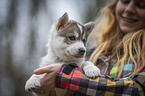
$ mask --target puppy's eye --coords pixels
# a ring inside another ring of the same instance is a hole
[[[76,37],[75,36],[71,36],[67,38],[70,40],[73,41],[77,40],[76,39]]]

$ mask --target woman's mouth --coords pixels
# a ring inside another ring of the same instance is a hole
[[[123,17],[122,18],[124,22],[124,23],[128,24],[132,24],[137,22],[138,20],[133,18]]]

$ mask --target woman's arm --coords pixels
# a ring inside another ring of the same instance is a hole
[[[145,88],[145,72],[143,72],[140,74],[135,76],[133,79],[129,78],[119,78],[121,79],[116,78],[112,78],[106,75],[102,75],[94,79],[90,79],[86,77],[83,73],[82,69],[78,67],[74,64],[68,64],[70,65],[62,64],[64,65],[58,64],[53,64],[42,68],[36,69],[34,72],[34,73],[39,75],[44,73],[46,74],[44,78],[42,78],[41,83],[42,86],[34,91],[35,92],[39,94],[46,93],[44,92],[49,92],[54,90],[55,86],[59,88],[63,88],[74,91],[75,92],[78,94],[80,94],[83,96],[87,95],[96,96],[103,96],[107,95],[112,96],[140,96],[144,96]]]
[[[137,76],[132,79],[130,78],[112,78],[106,75],[102,75],[94,79],[90,79],[86,77],[83,73],[82,69],[76,66],[77,65],[69,64],[70,65],[63,64],[60,69],[57,73],[56,80],[56,87],[68,89],[83,95],[100,96],[135,96],[144,96],[145,88],[145,72],[142,72],[142,75],[135,75]]]

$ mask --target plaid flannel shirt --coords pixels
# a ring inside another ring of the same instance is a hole
[[[100,57],[97,63],[97,66],[100,68],[101,72],[102,75],[93,79],[91,78],[87,78],[84,73],[83,70],[76,65],[74,64],[63,64],[60,69],[57,73],[56,80],[56,87],[60,88],[64,88],[72,91],[74,92],[70,95],[65,95],[68,96],[144,96],[145,94],[145,68],[144,68],[136,75],[132,78],[127,77],[134,67],[132,61],[127,62],[127,63],[124,68],[122,75],[122,78],[115,78],[115,73],[117,72],[117,68],[115,62],[114,64],[115,60],[110,63],[112,64],[107,63],[107,61],[109,57],[101,56],[103,57]]]

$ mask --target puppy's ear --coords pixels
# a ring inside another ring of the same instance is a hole
[[[69,20],[68,15],[66,12],[58,21],[56,25],[56,29],[58,30],[62,28],[67,24]]]
[[[84,26],[87,31],[87,36],[89,36],[89,35],[92,31],[94,27],[95,23],[94,22],[90,22],[85,24],[84,25]]]

